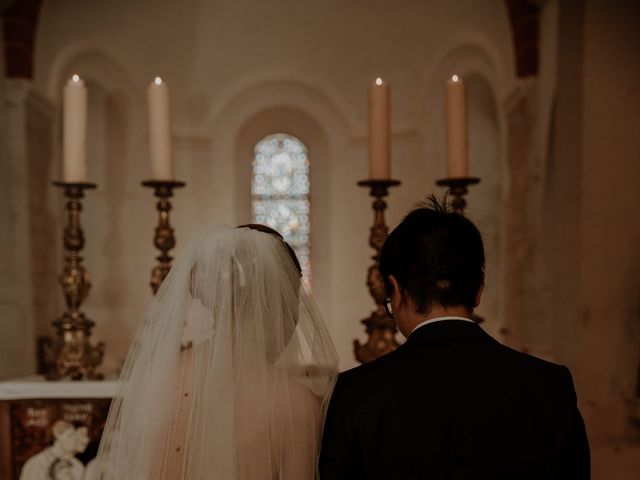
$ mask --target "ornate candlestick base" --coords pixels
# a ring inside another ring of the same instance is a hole
[[[169,213],[172,208],[169,198],[173,196],[173,189],[185,186],[185,182],[168,180],[148,180],[142,182],[142,185],[154,189],[154,195],[159,199],[156,206],[159,214],[159,219],[158,224],[155,229],[154,244],[157,249],[160,250],[160,255],[156,257],[158,264],[152,269],[151,276],[150,285],[155,295],[171,268],[171,261],[174,259],[169,255],[169,251],[174,248],[176,243],[174,231],[169,222]]]
[[[366,332],[369,337],[365,343],[361,344],[359,340],[354,340],[354,352],[357,361],[361,363],[367,363],[395,350],[398,346],[395,336],[397,332],[397,328],[394,321],[388,317],[384,309],[381,310],[377,309],[368,317],[360,322],[366,326]]]
[[[354,340],[354,351],[356,359],[362,363],[368,362],[396,349],[398,345],[395,339],[397,329],[394,321],[385,313],[384,306],[386,294],[383,280],[380,274],[378,264],[382,247],[388,235],[388,228],[385,223],[384,212],[388,205],[384,199],[388,194],[388,188],[400,185],[400,180],[367,180],[358,182],[359,186],[370,188],[370,195],[375,198],[372,205],[374,212],[374,223],[370,230],[369,243],[376,253],[372,256],[374,263],[369,267],[367,277],[367,285],[376,305],[376,309],[362,322],[366,327],[366,332],[369,337],[366,343],[361,344],[358,340]]]
[[[48,369],[47,378],[53,380],[69,377],[75,380],[103,378],[94,371],[101,364],[105,347],[102,341],[94,347],[90,342],[91,330],[94,325],[80,310],[80,306],[87,296],[91,286],[89,275],[82,264],[80,253],[84,246],[84,235],[80,224],[81,202],[85,190],[97,188],[94,183],[85,183],[53,182],[55,186],[62,188],[68,201],[66,205],[68,216],[68,222],[64,230],[65,266],[59,278],[66,300],[67,310],[60,318],[52,323],[56,330],[56,336],[44,344],[44,355]]]
[[[478,184],[481,180],[476,177],[461,177],[457,178],[447,178],[436,181],[436,185],[441,186],[445,186],[449,188],[448,191],[454,198],[452,202],[453,207],[457,213],[463,214],[467,204],[464,197],[468,192],[468,186]]]

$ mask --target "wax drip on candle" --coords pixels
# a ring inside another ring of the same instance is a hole
[[[377,77],[375,81],[376,85],[380,86],[381,84],[382,86],[383,81],[381,77]]]
[[[160,85],[162,84],[162,80],[161,77],[155,77],[154,82],[156,85]]]

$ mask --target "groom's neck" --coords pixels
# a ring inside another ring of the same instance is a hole
[[[462,305],[458,306],[446,306],[448,307],[437,306],[433,308],[426,314],[413,311],[412,314],[405,318],[401,330],[402,334],[410,334],[417,326],[426,321],[437,318],[444,317],[462,317],[472,319],[472,310]]]
[[[472,314],[472,310],[467,307],[462,305],[457,306],[439,307],[435,307],[427,314],[422,316],[422,321],[426,321],[432,319],[442,317],[460,317],[471,318]]]

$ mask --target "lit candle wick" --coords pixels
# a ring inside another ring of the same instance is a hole
[[[162,83],[162,79],[159,77],[155,77],[154,82],[157,85],[161,85]]]
[[[459,80],[459,79],[458,75],[454,74],[451,78],[453,82],[458,82]]]
[[[79,75],[75,74],[73,75],[72,76],[72,81],[75,82],[79,82],[80,80],[80,79]]]
[[[383,80],[379,77],[377,77],[375,81],[376,85],[380,86],[381,84],[382,86]]]

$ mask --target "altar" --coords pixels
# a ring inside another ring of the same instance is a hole
[[[30,376],[0,383],[0,480],[33,480],[48,478],[71,478],[78,480],[89,477],[86,473],[97,451],[117,382],[113,380],[89,381],[46,381],[42,376]]]

